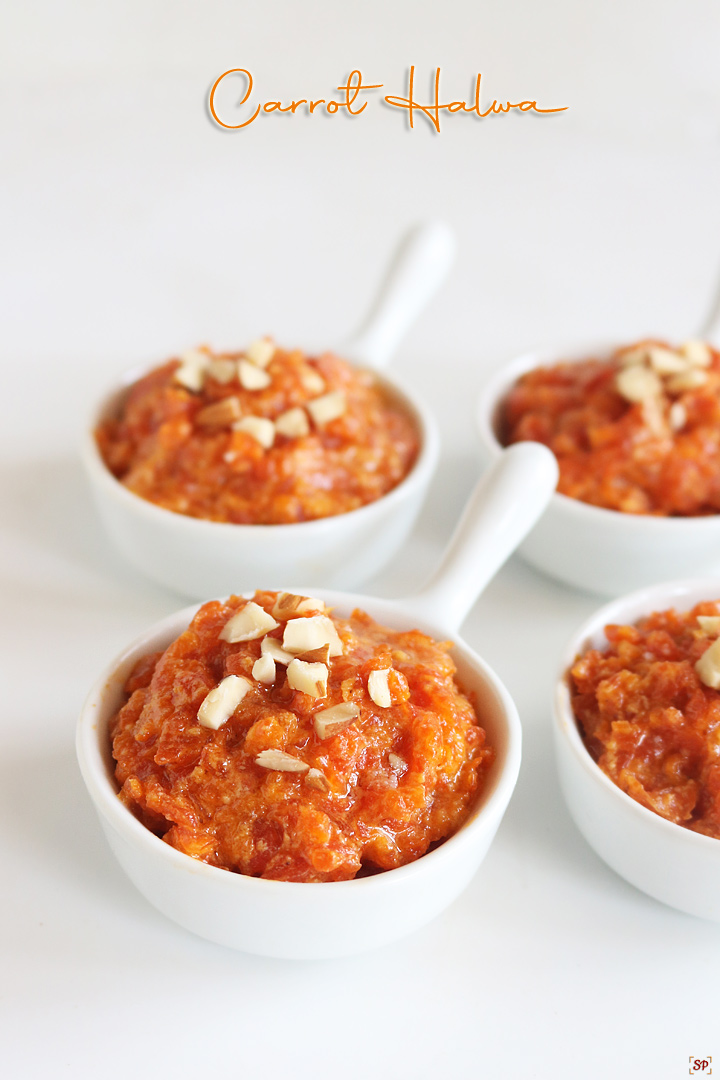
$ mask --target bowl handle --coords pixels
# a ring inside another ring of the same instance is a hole
[[[455,634],[480,593],[538,520],[555,490],[558,478],[557,460],[549,449],[539,443],[526,442],[516,444],[505,450],[496,462],[485,472],[476,486],[449,543],[438,569],[419,593],[403,602],[403,608]]]
[[[402,240],[368,317],[358,333],[346,343],[338,348],[338,353],[351,362],[378,370],[386,366],[402,338],[445,279],[454,260],[456,245],[454,235],[447,225],[439,221],[428,221],[413,227]]]

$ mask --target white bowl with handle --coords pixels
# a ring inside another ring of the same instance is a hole
[[[117,413],[129,388],[145,371],[134,370],[106,394],[94,412],[82,444],[82,460],[101,519],[113,544],[132,565],[159,583],[187,597],[200,598],[253,588],[256,582],[276,579],[280,568],[285,580],[302,581],[307,587],[354,588],[378,572],[404,544],[419,513],[439,457],[439,437],[434,416],[411,389],[380,374],[406,331],[447,275],[454,257],[455,239],[446,226],[435,221],[412,230],[401,245],[370,316],[361,332],[338,349],[338,354],[360,367],[372,368],[384,393],[409,416],[419,435],[420,451],[407,476],[382,498],[346,513],[301,523],[269,525],[239,524],[209,521],[170,511],[136,495],[113,476],[101,457],[94,434],[99,422]]]
[[[720,840],[693,831],[661,817],[627,795],[598,766],[584,744],[572,708],[568,674],[577,657],[591,648],[607,648],[604,628],[611,624],[628,625],[649,614],[673,608],[683,613],[701,601],[720,599],[720,576],[665,583],[642,589],[602,607],[573,635],[564,652],[554,698],[554,743],[560,784],[569,812],[586,841],[614,871],[641,891],[680,911],[720,922]]]
[[[242,951],[285,958],[336,957],[377,947],[417,929],[443,910],[466,887],[488,850],[514,789],[520,764],[521,730],[516,708],[496,674],[456,635],[460,624],[479,593],[543,509],[558,475],[554,457],[543,447],[527,444],[510,449],[479,485],[457,529],[439,571],[419,594],[401,602],[324,590],[314,592],[342,617],[360,606],[377,622],[402,631],[417,628],[438,640],[455,639],[452,653],[462,690],[474,696],[480,720],[496,756],[471,815],[453,836],[413,863],[369,877],[333,883],[296,883],[247,877],[194,860],[166,844],[141,824],[118,798],[107,725],[123,701],[123,686],[138,658],[165,647],[185,629],[198,607],[186,608],[148,630],[99,676],[82,710],[77,729],[77,752],[82,774],[110,846],[127,875],[150,902],[171,919],[202,937]]]
[[[618,595],[646,585],[686,575],[689,570],[700,575],[720,572],[720,515],[696,517],[659,517],[626,513],[594,506],[557,492],[552,497],[545,513],[520,547],[519,554],[533,566],[565,583],[584,590],[605,595]],[[487,381],[478,401],[476,419],[483,461],[487,463],[497,459],[504,450],[499,436],[503,404],[518,379],[531,370],[590,357],[608,359],[617,346],[596,343],[567,349],[527,353],[506,364]]]

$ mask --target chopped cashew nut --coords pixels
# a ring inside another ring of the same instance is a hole
[[[283,649],[278,639],[266,636],[261,643],[261,655],[269,655],[276,663],[280,663],[286,666],[295,658],[294,655]]]
[[[707,633],[720,635],[720,615],[709,616],[699,615],[697,620],[702,630]]]
[[[322,740],[333,736],[347,727],[360,716],[360,709],[356,704],[348,702],[317,711],[313,716],[314,729],[318,737]]]
[[[306,663],[296,658],[287,666],[287,679],[290,686],[314,698],[326,697],[327,692],[328,667],[321,663]]]
[[[269,338],[260,338],[252,342],[245,351],[245,355],[248,361],[260,368],[265,368],[271,360],[276,350],[274,343]]]
[[[304,653],[320,647],[327,643],[330,647],[330,657],[342,655],[343,647],[334,624],[328,616],[322,615],[317,615],[303,618],[293,619],[286,623],[283,639],[283,648],[290,652],[297,654]]]
[[[239,420],[233,424],[233,429],[245,432],[257,441],[264,449],[268,449],[273,445],[275,436],[275,428],[272,420],[266,418],[255,416],[246,416]]]
[[[259,605],[251,600],[239,611],[230,618],[219,634],[220,639],[232,643],[237,643],[256,639],[266,634],[280,624]]]
[[[267,684],[274,684],[276,677],[276,663],[272,656],[268,653],[263,653],[255,662],[252,669],[253,678],[262,683]]]
[[[282,435],[289,438],[299,438],[309,435],[310,427],[307,415],[304,409],[299,407],[295,407],[284,412],[276,418],[275,425],[277,432]]]
[[[388,679],[390,669],[373,670],[368,677],[368,691],[369,695],[375,704],[382,708],[389,708],[392,703]]]
[[[255,763],[260,766],[267,769],[277,771],[302,773],[308,771],[309,766],[292,755],[277,749],[267,749],[260,752],[255,759]]]
[[[294,615],[303,614],[309,611],[323,612],[326,610],[324,602],[315,598],[302,596],[282,591],[278,596],[272,611],[273,616],[283,621]]]
[[[271,384],[271,377],[263,368],[256,365],[245,359],[240,359],[238,363],[238,375],[240,382],[244,389],[252,391],[264,389]]]
[[[712,355],[709,346],[702,340],[692,339],[685,342],[681,347],[681,351],[689,364],[695,367],[707,367],[711,365],[712,361]]]
[[[207,694],[198,711],[197,718],[202,726],[216,730],[232,716],[240,702],[252,688],[253,684],[247,679],[241,676],[229,675],[222,680],[216,687]]]
[[[707,686],[714,689],[720,689],[720,636],[712,643],[695,664],[695,670],[702,682]]]
[[[615,386],[619,394],[631,403],[638,403],[658,394],[662,391],[662,384],[656,373],[643,366],[636,365],[623,368],[615,375]]]
[[[347,408],[347,399],[344,391],[333,391],[322,396],[315,398],[307,403],[307,408],[317,426],[322,426],[343,415]]]
[[[320,662],[328,664],[330,656],[330,647],[328,643],[317,648],[298,654],[297,658],[307,662]]]
[[[205,407],[198,412],[195,417],[196,424],[202,427],[211,428],[229,427],[241,417],[241,406],[237,397],[231,396]]]

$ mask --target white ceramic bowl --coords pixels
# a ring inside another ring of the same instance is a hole
[[[101,458],[93,432],[101,420],[116,413],[129,387],[143,372],[133,371],[104,399],[94,415],[82,447],[82,459],[101,518],[112,541],[124,557],[147,576],[185,596],[197,599],[255,588],[256,582],[302,581],[307,587],[354,588],[379,571],[403,545],[421,508],[439,456],[439,438],[436,424],[427,407],[411,392],[380,376],[375,376],[388,394],[409,414],[420,435],[420,452],[411,470],[399,485],[376,501],[338,516],[293,524],[273,525],[242,525],[201,520],[164,509],[134,494],[114,477]]]
[[[405,333],[448,274],[455,256],[455,238],[443,222],[425,221],[410,229],[402,239],[369,314],[359,333],[337,348],[337,353],[359,367],[371,368],[388,396],[408,412],[420,435],[420,452],[412,469],[400,484],[379,500],[347,513],[313,521],[284,525],[241,525],[203,521],[163,509],[131,493],[105,468],[92,433],[101,419],[117,410],[130,384],[145,372],[133,371],[107,395],[96,411],[83,444],[82,457],[100,515],[115,546],[132,564],[153,579],[183,595],[198,599],[256,588],[257,582],[302,581],[305,586],[348,589],[357,587],[380,570],[404,544],[420,509],[439,456],[439,439],[434,418],[414,393],[377,373],[385,367]]]
[[[639,889],[675,909],[720,922],[720,841],[669,822],[632,799],[602,772],[584,745],[571,706],[567,673],[579,653],[608,646],[603,629],[609,624],[632,624],[645,615],[673,607],[684,612],[702,600],[720,599],[720,577],[666,583],[646,588],[608,604],[595,613],[572,638],[563,655],[561,671],[556,688],[554,714],[554,739],[560,783],[570,813],[586,841],[613,870]]]
[[[491,843],[516,783],[520,760],[521,730],[515,706],[499,679],[469,647],[456,637],[453,653],[462,687],[475,696],[480,719],[497,756],[474,810],[460,830],[435,850],[407,866],[353,881],[315,884],[280,882],[242,876],[198,862],[170,847],[144,827],[118,799],[110,751],[108,722],[123,701],[122,686],[138,657],[165,647],[187,626],[196,608],[190,607],[163,621],[134,642],[98,679],[82,711],[77,730],[77,751],[82,774],[111,847],[128,876],[151,903],[177,923],[212,941],[249,952],[287,958],[335,957],[377,947],[418,928],[444,909],[469,882]],[[400,629],[418,628],[442,641],[453,635],[476,596],[540,512],[558,477],[553,457],[545,448],[528,444],[510,450],[479,486],[455,534],[439,572],[419,595],[401,603],[315,589],[315,593],[342,616],[361,606],[379,623]],[[534,495],[522,501],[517,494],[531,485]]]
[[[649,584],[686,575],[689,570],[700,575],[720,572],[720,515],[694,518],[664,518],[622,513],[589,505],[556,492],[543,516],[519,549],[519,553],[532,565],[560,580],[585,590],[607,595],[618,595]],[[592,356],[608,357],[614,349],[606,344],[581,346],[570,350],[526,354],[504,366],[486,383],[478,404],[477,421],[484,460],[494,460],[503,451],[497,435],[501,406],[519,376],[535,368],[573,359],[582,360]]]

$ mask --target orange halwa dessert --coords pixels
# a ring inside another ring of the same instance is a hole
[[[603,650],[592,649],[577,659],[569,674],[573,708],[588,750],[604,772],[628,795],[668,820],[720,840],[720,602],[703,602],[682,615],[673,610],[653,613],[633,626],[610,625],[604,629],[609,646]]]
[[[148,373],[130,388],[118,415],[106,419],[95,432],[102,459],[115,477],[134,493],[170,511],[218,522],[265,524],[294,523],[341,514],[376,500],[400,483],[412,467],[419,449],[418,433],[408,414],[385,394],[373,373],[355,368],[330,353],[311,359],[298,350],[284,352],[268,339],[258,339],[242,353],[216,355],[208,349],[193,350]]]
[[[337,881],[410,863],[458,829],[470,812],[494,756],[473,707],[456,682],[448,642],[438,643],[418,631],[400,632],[382,627],[358,609],[346,620],[332,615],[321,601],[285,593],[257,592],[251,602],[236,596],[202,605],[188,629],[162,653],[142,658],[126,683],[127,701],[110,724],[120,798],[146,826],[178,850],[206,863],[247,875],[298,882]]]
[[[560,471],[558,492],[596,506],[629,513],[663,516],[694,516],[720,513],[720,353],[701,341],[687,341],[679,350],[652,340],[617,350],[609,360],[588,359],[529,371],[515,384],[504,404],[501,438],[505,445],[524,440],[544,442],[557,456]]]

